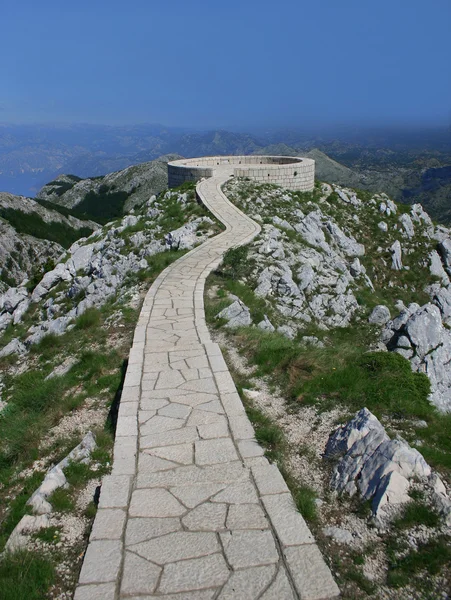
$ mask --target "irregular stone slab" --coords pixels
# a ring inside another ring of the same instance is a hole
[[[291,586],[286,573],[283,568],[279,568],[278,573],[274,582],[268,589],[261,597],[260,600],[281,600],[282,598],[285,600],[294,600],[295,597]]]
[[[199,484],[192,484],[188,486],[179,486],[170,488],[171,493],[175,496],[188,508],[194,508],[224,488],[227,484],[219,483],[203,483]]]
[[[231,504],[242,504],[257,503],[258,499],[256,491],[252,483],[248,480],[242,482],[238,482],[228,486],[225,490],[216,495],[213,499],[214,502],[223,502]]]
[[[169,563],[213,554],[219,551],[220,547],[215,534],[208,532],[189,532],[181,531],[168,534],[168,535],[145,542],[140,543],[133,546],[133,551],[144,558],[157,564],[163,565]]]
[[[226,463],[239,459],[235,449],[235,448],[231,439],[227,438],[222,438],[220,439],[202,440],[195,442],[195,462],[199,465],[209,465],[221,463]]]
[[[239,571],[233,572],[217,599],[220,600],[230,600],[257,599],[261,593],[267,587],[274,575],[276,570],[276,566],[269,566],[255,567]]]
[[[125,544],[133,549],[133,545],[145,541],[168,534],[181,529],[180,519],[176,518],[130,518],[128,521],[126,531]]]
[[[87,585],[79,586],[76,591],[74,596],[74,600],[114,600],[115,596],[115,590],[116,586],[115,583],[106,583],[108,584],[92,585]]]
[[[257,531],[244,531],[240,530],[220,534],[225,553],[228,561],[232,568],[242,568],[268,564],[278,562],[279,557],[272,534],[269,530]]]
[[[193,444],[179,444],[177,445],[169,446],[149,449],[144,452],[146,453],[178,464],[188,465],[193,463]]]
[[[227,510],[227,506],[224,504],[212,504],[207,502],[190,511],[182,520],[183,525],[189,530],[206,531],[217,531],[225,528],[225,521]]]
[[[229,570],[225,561],[221,553],[208,556],[169,564],[165,566],[159,589],[160,593],[166,593],[183,592],[193,590],[200,590],[203,588],[218,587],[224,584],[227,580],[229,576]]]
[[[151,489],[149,490],[137,490],[133,492],[131,499],[129,511],[130,516],[135,517],[170,517],[179,516],[185,513],[186,509],[179,503],[175,497],[166,490],[162,489]]]
[[[175,468],[179,466],[178,463],[170,461],[154,456],[145,453],[141,453],[139,457],[138,468],[141,473],[152,473],[166,470]]]
[[[151,563],[137,555],[130,552],[126,552],[125,557],[121,585],[121,592],[127,594],[146,594],[151,593],[155,590],[162,569],[156,565]]]
[[[227,517],[227,528],[231,530],[246,529],[265,529],[269,527],[268,521],[264,512],[259,504],[241,504],[237,505],[230,505]]]

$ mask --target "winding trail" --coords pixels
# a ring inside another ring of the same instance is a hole
[[[218,345],[211,341],[205,321],[203,294],[206,277],[219,264],[224,253],[230,247],[248,243],[259,233],[260,227],[231,203],[220,189],[231,173],[225,169],[198,184],[197,191],[202,201],[226,226],[226,230],[181,258],[160,274],[146,296],[134,337],[119,410],[112,474],[104,478],[97,512],[74,600],[164,599],[169,600],[287,600],[291,599],[320,600],[338,597],[339,591],[302,517],[296,510],[290,493],[277,467],[269,464],[258,444]]]

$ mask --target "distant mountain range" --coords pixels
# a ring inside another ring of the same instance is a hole
[[[153,125],[143,125],[114,127],[87,125],[49,126],[24,125],[20,126],[0,125],[0,190],[33,197],[43,185],[63,174],[72,174],[82,178],[95,177],[154,160],[163,155],[175,153],[187,157],[221,154],[254,154],[307,155],[315,158],[317,178],[329,182],[377,191],[384,191],[398,200],[410,203],[422,202],[435,218],[451,223],[451,138],[449,128],[414,130],[388,129],[362,130],[347,128],[318,131],[277,130],[252,133],[233,132],[220,130],[204,132]]]

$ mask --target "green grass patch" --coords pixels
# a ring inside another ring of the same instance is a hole
[[[70,491],[62,488],[57,488],[48,499],[53,508],[54,512],[70,512],[75,509],[75,505]]]
[[[401,516],[394,521],[393,526],[402,529],[411,528],[418,525],[424,525],[430,527],[436,527],[440,521],[439,515],[429,507],[419,501],[415,501],[408,504],[404,509]]]
[[[93,477],[98,475],[97,473],[92,471],[89,465],[84,463],[78,462],[72,462],[64,469],[64,473],[69,484],[74,487],[80,487]]]
[[[0,590],[2,600],[41,600],[47,597],[47,593],[50,587],[55,580],[55,570],[53,564],[47,559],[35,553],[24,551],[13,553],[8,553],[3,556],[0,562]]]
[[[101,318],[101,314],[100,310],[94,307],[91,307],[81,314],[77,318],[75,322],[75,327],[78,329],[88,329],[96,327],[100,324]]]
[[[421,586],[425,584],[425,576],[432,575],[436,575],[451,564],[451,547],[449,537],[442,536],[438,538],[419,545],[417,550],[408,549],[406,553],[406,546],[394,538],[390,538],[387,550],[389,559],[389,569],[387,579],[387,583],[393,587],[402,587],[415,582],[417,584]]]
[[[238,279],[246,275],[249,270],[249,260],[248,256],[249,252],[249,245],[233,248],[229,248],[224,255],[221,265],[220,271],[225,277],[229,277],[232,279]]]

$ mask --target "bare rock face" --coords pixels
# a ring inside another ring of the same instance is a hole
[[[387,322],[383,335],[383,340],[386,344],[388,349],[398,352],[410,361],[413,370],[426,373],[430,379],[431,385],[430,402],[443,412],[451,412],[451,372],[449,365],[451,358],[451,332],[443,323],[440,308],[434,304],[429,303],[421,307],[413,303],[392,321]],[[436,296],[444,306],[445,315],[451,307],[448,303],[448,291],[444,288],[444,294],[440,293],[439,287]]]
[[[408,238],[413,238],[415,234],[415,230],[411,217],[407,214],[402,214],[398,219],[402,226],[404,230],[404,231]]]
[[[332,237],[339,247],[347,257],[354,257],[363,256],[365,253],[365,248],[363,244],[358,243],[355,239],[351,237],[346,235],[334,222],[329,221],[326,226]]]
[[[26,353],[26,346],[17,338],[12,339],[0,352],[0,357],[5,357],[14,354],[22,355]]]
[[[431,475],[431,469],[419,452],[411,447],[402,439],[390,439],[381,423],[368,409],[364,408],[348,423],[338,428],[330,437],[327,446],[325,456],[331,458],[339,458],[333,472],[331,483],[332,488],[342,493],[344,492],[352,496],[357,493],[365,500],[372,499],[372,508],[376,523],[383,525],[390,518],[392,507],[409,501],[408,491],[412,477],[426,482]]]
[[[431,274],[440,279],[443,285],[447,286],[450,282],[449,278],[443,266],[439,253],[435,249],[429,254],[430,266],[430,270]]]
[[[441,255],[447,271],[451,276],[451,238],[446,238],[439,243],[438,248]]]
[[[400,242],[397,240],[391,245],[390,250],[392,254],[392,269],[395,270],[401,270],[402,268],[402,250]]]

